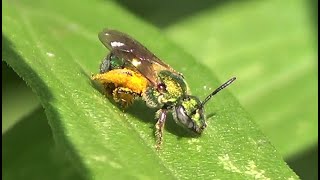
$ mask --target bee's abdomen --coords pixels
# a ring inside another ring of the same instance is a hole
[[[116,87],[122,87],[130,89],[133,92],[140,95],[144,92],[145,92],[148,85],[148,80],[140,74],[136,72],[129,69],[123,68],[125,69],[114,69],[107,72],[106,73],[98,74],[92,77],[93,80],[97,80],[102,84],[106,85],[107,84],[112,84]]]

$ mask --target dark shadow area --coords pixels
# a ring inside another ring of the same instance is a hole
[[[46,115],[51,117],[53,119],[60,119],[60,116],[58,112],[57,113],[49,102],[53,101],[52,95],[47,86],[37,74],[33,70],[26,62],[22,57],[17,54],[14,50],[13,44],[2,34],[2,59],[10,62],[10,65],[18,75],[26,80],[28,85],[32,87],[33,89],[41,99],[46,99],[46,101],[42,101],[42,105],[46,108]],[[89,172],[82,162],[81,158],[78,156],[71,143],[69,142],[67,137],[65,137],[63,133],[55,134],[55,142],[57,147],[63,149],[63,151],[71,155],[67,157],[72,160],[72,164],[82,176],[86,179],[90,179],[91,176]],[[49,123],[52,129],[62,129],[59,121],[52,122],[49,117]],[[24,154],[24,148],[19,148],[17,153]],[[30,132],[40,130],[34,128]],[[19,138],[23,138],[23,136]]]
[[[2,61],[2,133],[6,132],[16,121],[20,120],[23,116],[28,114],[32,110],[38,107],[40,103],[37,97],[20,77],[14,72],[12,68],[7,65],[6,62]],[[20,100],[23,98],[23,101]]]
[[[128,0],[115,0],[120,4],[135,14],[147,21],[158,27],[162,28],[168,26],[177,22],[185,18],[192,16],[197,13],[209,9],[216,8],[227,3],[231,2],[233,0],[203,0],[199,1],[189,0],[180,1],[162,0],[157,0],[153,1],[147,0],[136,1]],[[143,6],[143,8],[140,7]]]
[[[318,146],[316,146],[311,148],[306,151],[294,156],[294,157],[291,158],[286,160],[286,161],[291,168],[295,171],[302,180],[314,180],[318,179]]]
[[[23,82],[24,83],[22,79],[11,69],[9,65],[7,65],[3,60],[2,62],[2,81],[5,82],[3,81],[8,81],[16,83],[15,86],[17,83],[17,85]],[[6,88],[5,86],[2,88]]]
[[[46,116],[42,108],[39,108],[24,118],[11,129],[2,136],[2,155],[3,159],[2,163],[3,167],[2,167],[5,172],[2,177],[5,179],[15,179],[19,180],[30,179],[45,179],[49,180],[70,179],[83,179],[76,172],[62,152],[59,152],[54,143],[51,130],[48,124]]]

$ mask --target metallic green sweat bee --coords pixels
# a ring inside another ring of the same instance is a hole
[[[156,126],[156,148],[159,149],[163,141],[163,131],[166,118],[168,112],[172,112],[175,122],[185,128],[197,134],[201,134],[207,126],[204,114],[204,106],[213,96],[233,82],[237,78],[233,77],[216,89],[201,102],[197,97],[191,95],[187,84],[182,74],[173,69],[158,58],[137,41],[125,34],[115,30],[106,29],[99,33],[99,40],[111,51],[102,62],[100,66],[100,73],[92,76],[92,79],[100,82],[105,88],[107,94],[114,98],[113,99],[124,107],[131,105],[135,99],[140,98],[145,101],[147,106],[151,108],[159,108],[156,114],[157,121]]]

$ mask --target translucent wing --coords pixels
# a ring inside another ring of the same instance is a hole
[[[163,62],[141,44],[129,36],[116,30],[105,29],[99,33],[99,39],[112,53],[118,57],[123,59],[128,62],[134,67],[152,83],[156,86],[158,84],[157,79],[157,73],[160,70],[167,70],[180,74],[174,70],[168,65]]]

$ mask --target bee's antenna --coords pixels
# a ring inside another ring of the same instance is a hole
[[[234,77],[230,79],[215,90],[209,95],[207,96],[203,102],[202,102],[200,107],[202,107],[216,94],[220,91],[228,86],[234,81],[236,80],[236,77]]]

